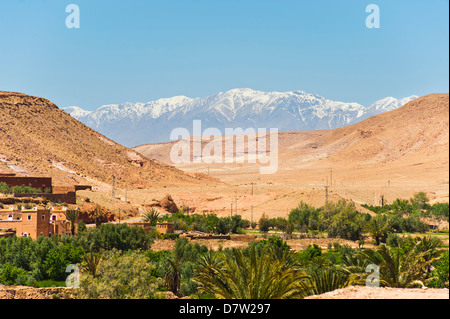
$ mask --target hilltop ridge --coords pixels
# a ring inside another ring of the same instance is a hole
[[[147,188],[157,185],[170,185],[180,183],[189,183],[196,185],[215,183],[214,179],[202,174],[188,174],[171,166],[145,157],[140,154],[113,141],[83,124],[60,109],[53,103],[45,98],[32,96],[21,93],[0,91],[0,172],[29,176],[52,176],[55,182],[60,185],[99,182],[109,186],[112,182],[112,173],[116,175],[116,186],[127,188]]]

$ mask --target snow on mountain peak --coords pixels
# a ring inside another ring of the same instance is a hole
[[[85,124],[123,145],[130,146],[153,142],[164,142],[169,140],[171,130],[177,127],[191,127],[193,119],[200,119],[206,127],[215,127],[220,129],[225,127],[260,128],[276,127],[280,130],[303,130],[330,129],[340,127],[361,121],[370,116],[395,109],[405,104],[418,96],[412,96],[399,99],[387,97],[376,102],[367,107],[357,103],[349,103],[330,100],[318,95],[299,90],[287,92],[268,92],[258,91],[248,88],[237,88],[221,92],[202,98],[191,98],[184,96],[176,96],[143,103],[128,103],[105,105],[94,111],[87,111],[75,106],[69,107],[64,110]]]

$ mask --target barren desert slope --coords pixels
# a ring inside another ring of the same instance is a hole
[[[415,99],[398,109],[375,116],[353,125],[333,130],[279,132],[278,141],[279,162],[276,174],[260,175],[259,163],[228,164],[224,163],[204,164],[176,164],[175,166],[183,170],[208,174],[227,183],[223,185],[199,189],[194,187],[188,189],[168,188],[159,194],[155,192],[154,196],[161,196],[166,192],[170,192],[175,201],[189,205],[195,208],[197,212],[215,212],[221,214],[229,214],[236,210],[246,218],[257,218],[265,213],[271,216],[284,216],[302,200],[317,206],[323,205],[325,201],[325,185],[328,184],[329,199],[334,200],[341,198],[351,199],[357,203],[379,204],[382,195],[388,203],[398,198],[410,198],[416,192],[425,190],[432,202],[448,202],[449,188],[449,94],[431,94]],[[175,142],[142,145],[132,149],[146,156],[170,164],[170,151]]]
[[[43,98],[19,93],[0,91],[0,173],[14,173],[20,176],[52,176],[54,185],[66,185],[89,184],[109,192],[113,173],[115,174],[117,187],[128,188],[145,188],[182,183],[192,185],[215,184],[214,180],[200,174],[187,174],[171,166],[144,157],[132,150],[120,145],[91,129],[61,110],[53,103]]]

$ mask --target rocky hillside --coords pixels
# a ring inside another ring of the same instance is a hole
[[[48,176],[54,177],[54,185],[90,184],[97,182],[111,185],[113,172],[116,177],[116,186],[124,188],[149,188],[153,186],[169,185],[182,183],[195,184],[215,183],[215,181],[201,174],[187,174],[173,167],[144,157],[134,151],[116,143],[83,124],[58,108],[55,104],[43,98],[26,95],[21,93],[5,92],[0,91],[0,173],[15,173],[19,175]]]
[[[350,171],[358,167],[372,167],[378,171],[389,170],[400,176],[407,174],[419,174],[426,179],[433,178],[438,182],[448,183],[449,145],[449,94],[431,94],[413,100],[401,107],[372,117],[355,124],[332,130],[298,131],[280,132],[278,137],[279,157],[279,171],[308,167],[338,167],[342,170],[346,169]],[[171,149],[176,142],[149,144],[139,146],[134,148],[139,153],[166,163],[171,163],[169,154]]]

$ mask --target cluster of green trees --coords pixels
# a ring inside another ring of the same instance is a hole
[[[260,230],[267,231],[273,225],[281,231],[290,234],[294,231],[304,232],[313,231],[320,231],[327,232],[328,236],[332,238],[338,237],[355,241],[362,239],[366,224],[370,220],[371,216],[357,211],[353,202],[349,202],[341,200],[336,203],[328,202],[323,206],[319,208],[315,208],[303,202],[291,211],[287,219],[277,218],[272,222],[264,216],[259,223]]]
[[[99,227],[78,231],[77,236],[65,236],[39,237],[35,240],[17,237],[0,238],[0,284],[13,285],[22,285],[39,286],[41,282],[53,282],[64,281],[68,274],[65,272],[67,265],[80,263],[87,254],[114,250],[127,251],[142,249],[148,249],[153,241],[152,237],[146,234],[144,229],[136,226],[130,227],[125,224],[118,225],[110,224],[103,224]]]
[[[223,234],[233,233],[234,234],[243,234],[245,229],[250,227],[251,225],[250,221],[243,219],[241,215],[234,215],[231,217],[219,217],[215,214],[185,214],[182,212],[178,212],[178,213],[161,217],[159,220],[164,221],[173,222],[175,230],[194,231],[198,231],[206,233]]]
[[[419,192],[409,199],[401,199],[397,198],[392,204],[386,204],[382,206],[361,205],[378,214],[386,213],[387,214],[399,216],[407,216],[413,218],[427,217],[439,221],[444,220],[449,221],[449,203],[435,203],[432,205],[429,204],[429,199],[425,192]]]
[[[11,187],[6,184],[7,183],[1,182],[0,185],[0,193],[3,194],[30,194],[43,193],[42,189],[38,188],[34,188],[30,186],[15,186]],[[47,189],[44,189],[44,193],[49,193],[50,189],[45,188]]]
[[[367,234],[372,237],[378,245],[387,241],[389,237],[396,238],[391,234],[405,233],[426,233],[430,227],[420,219],[424,217],[438,215],[448,219],[448,203],[427,204],[428,200],[423,193],[419,193],[408,201],[396,200],[392,205],[383,207],[365,206],[378,214],[373,217],[368,214],[358,212],[353,202],[342,200],[335,203],[329,202],[318,209],[302,202],[295,208],[291,210],[287,218],[269,218],[263,215],[258,224],[260,231],[267,232],[271,229],[279,230],[289,236],[295,231],[302,233],[315,232],[326,232],[329,238],[341,238],[356,241],[363,241]],[[397,208],[400,202],[405,204],[405,210]],[[406,214],[405,211],[417,211],[418,209],[421,213]]]

